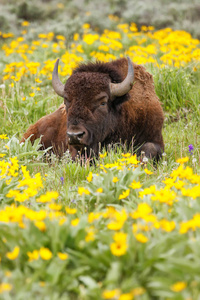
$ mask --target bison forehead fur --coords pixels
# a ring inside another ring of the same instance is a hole
[[[66,110],[62,105],[53,113],[42,118],[28,128],[27,132],[23,136],[22,141],[32,134],[32,141],[38,138],[42,135],[42,143],[44,148],[52,146],[56,153],[61,154],[68,148],[70,150],[73,160],[82,148],[87,148],[87,156],[92,149],[97,155],[99,142],[106,146],[111,143],[125,142],[129,145],[133,141],[139,152],[144,150],[148,157],[154,158],[158,160],[164,148],[162,133],[162,129],[164,117],[160,102],[155,92],[152,75],[147,72],[144,67],[133,64],[134,72],[134,83],[131,89],[132,83],[128,83],[126,92],[113,95],[113,86],[119,88],[127,79],[128,66],[127,59],[123,58],[107,63],[95,63],[83,64],[74,70],[64,86],[58,81],[59,89],[63,89],[63,91],[58,90],[56,86],[55,91],[64,98]]]
[[[104,74],[88,72],[86,73],[76,73],[71,76],[67,81],[65,85],[65,90],[69,96],[70,93],[70,96],[75,98],[79,97],[83,97],[83,98],[88,95],[92,97],[93,96],[99,93],[104,90],[109,91],[109,85],[108,87],[109,80],[109,76],[105,74]]]

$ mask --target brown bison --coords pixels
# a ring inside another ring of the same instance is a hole
[[[58,75],[58,70],[59,58],[55,64],[52,77],[52,84],[55,91],[58,95],[64,98],[64,103],[54,112],[39,119],[35,124],[30,126],[24,135],[22,141],[31,135],[31,142],[42,136],[41,141],[44,149],[52,146],[56,153],[61,154],[69,148],[73,161],[79,152],[85,153],[89,157],[92,151],[96,155],[98,155],[99,145],[104,146],[113,143],[125,143],[129,145],[133,142],[134,146],[138,148],[137,153],[144,151],[146,156],[158,160],[160,157],[164,148],[162,133],[162,129],[164,117],[160,102],[155,92],[152,75],[147,72],[144,67],[132,63],[130,58],[122,58],[120,59],[106,63],[98,62],[94,63],[82,64],[74,70],[72,74],[64,85],[60,82]]]

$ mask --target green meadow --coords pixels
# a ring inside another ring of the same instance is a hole
[[[81,299],[151,300],[186,299],[198,300],[200,296],[200,158],[200,58],[200,41],[187,32],[170,28],[161,29],[146,25],[139,28],[136,23],[126,21],[110,14],[106,20],[107,28],[93,28],[89,19],[67,40],[64,33],[51,30],[34,33],[35,23],[31,20],[23,20],[18,26],[18,32],[4,31],[0,32],[0,201],[0,299],[4,300],[39,299],[52,300]],[[162,159],[156,166],[149,160],[138,159],[131,149],[127,149],[126,145],[114,145],[108,149],[100,149],[100,155],[93,164],[79,159],[73,163],[68,152],[61,158],[47,151],[37,151],[40,147],[40,139],[32,145],[28,139],[20,145],[20,139],[29,126],[43,116],[56,110],[63,100],[54,93],[51,83],[51,75],[56,58],[61,58],[59,75],[63,84],[78,64],[83,62],[99,60],[107,62],[127,55],[136,63],[141,64],[153,75],[156,92],[161,101],[165,116],[163,131],[165,149]]]

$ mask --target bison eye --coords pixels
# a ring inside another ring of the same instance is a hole
[[[99,105],[104,106],[108,103],[107,102],[103,102]]]

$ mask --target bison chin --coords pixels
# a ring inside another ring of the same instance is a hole
[[[94,141],[94,136],[84,127],[80,128],[79,126],[78,130],[71,127],[71,128],[68,129],[67,134],[67,139],[68,147],[72,157],[72,160],[76,160],[78,158],[84,159],[86,160],[91,159],[98,155],[98,143],[96,146],[91,142]]]

